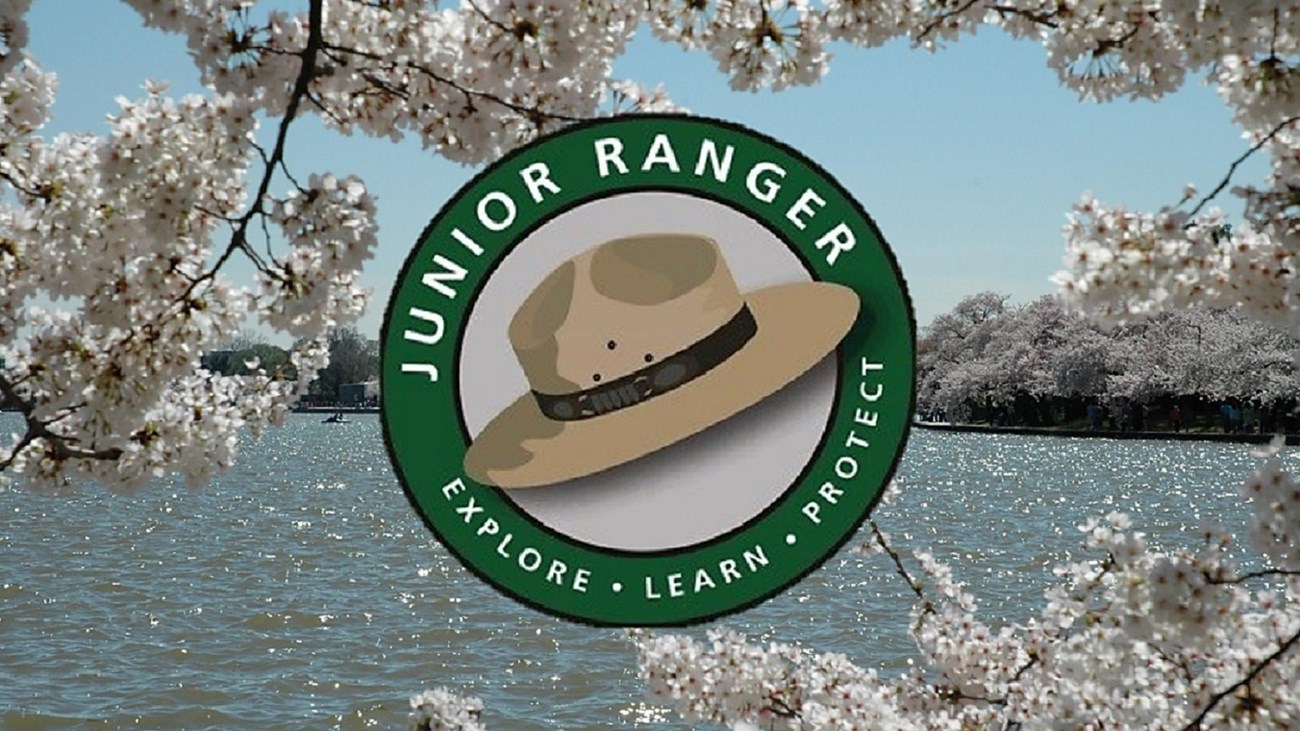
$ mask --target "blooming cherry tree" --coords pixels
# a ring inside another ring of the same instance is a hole
[[[612,77],[612,63],[643,22],[661,40],[708,53],[739,90],[814,83],[827,71],[831,41],[871,48],[901,37],[930,51],[989,26],[1043,46],[1049,67],[1084,99],[1160,98],[1199,74],[1218,89],[1255,154],[1269,155],[1273,167],[1266,181],[1232,187],[1235,162],[1206,196],[1189,189],[1178,203],[1147,213],[1085,197],[1066,226],[1068,269],[1057,277],[1066,301],[1112,325],[1150,317],[1168,307],[1204,302],[1293,328],[1300,322],[1294,259],[1300,244],[1300,4],[1292,0],[589,0],[467,0],[452,7],[414,0],[304,0],[300,13],[261,9],[254,0],[125,0],[151,28],[185,37],[207,91],[175,100],[154,84],[141,99],[123,99],[106,135],[44,135],[57,78],[24,52],[28,0],[0,0],[0,335],[0,396],[23,415],[22,431],[0,446],[0,478],[18,475],[33,489],[92,479],[122,490],[172,472],[201,484],[234,459],[237,433],[276,424],[326,359],[325,333],[355,320],[367,301],[356,277],[375,246],[374,202],[361,179],[288,169],[284,158],[297,119],[311,113],[336,131],[399,139],[412,134],[433,152],[464,163],[480,162],[575,119],[621,110],[670,108],[666,97]],[[1226,536],[1211,531],[1197,550],[1153,554],[1120,515],[1085,525],[1086,541],[1099,560],[1068,566],[1038,620],[995,630],[974,618],[974,602],[941,564],[919,552],[920,580],[873,525],[874,540],[918,594],[913,629],[927,670],[887,681],[837,655],[812,655],[783,646],[758,647],[731,633],[707,641],[640,635],[641,670],[652,690],[690,716],[750,726],[821,728],[1079,728],[1300,726],[1296,555],[1300,492],[1273,454],[1246,484],[1257,513],[1252,538],[1268,568],[1241,572],[1223,556]],[[201,352],[234,335],[249,317],[302,343],[290,356],[293,369],[219,377],[200,368]],[[412,700],[416,728],[479,728],[479,704],[434,690]],[[1226,190],[1245,201],[1245,223],[1227,231],[1225,215],[1209,206]],[[226,265],[237,257],[253,263],[253,281],[233,281]]]

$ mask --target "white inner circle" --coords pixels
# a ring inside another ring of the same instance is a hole
[[[649,455],[599,473],[549,486],[504,491],[519,508],[558,532],[589,544],[625,550],[657,550],[684,547],[725,534],[757,516],[795,481],[817,447],[833,405],[835,386],[834,358],[827,358],[786,388],[720,424]],[[639,234],[684,233],[715,238],[742,294],[768,286],[811,280],[798,259],[780,239],[742,213],[709,200],[676,193],[648,192],[624,194],[585,204],[552,219],[519,243],[487,281],[466,323],[459,367],[460,398],[467,427],[475,438],[495,415],[530,389],[506,336],[510,319],[536,285],[562,262],[609,239]]]

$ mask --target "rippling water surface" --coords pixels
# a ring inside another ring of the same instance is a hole
[[[473,578],[431,538],[407,503],[388,465],[377,417],[357,417],[347,426],[323,427],[315,416],[298,416],[257,443],[246,443],[238,467],[201,492],[160,484],[132,497],[109,497],[95,486],[61,497],[0,492],[0,728],[345,729],[405,727],[409,693],[440,684],[485,700],[488,725],[500,729],[625,727],[651,729],[681,728],[674,717],[647,700],[634,672],[635,655],[620,631],[576,626],[520,607]],[[929,545],[969,583],[986,618],[1024,619],[1037,610],[1052,568],[1078,546],[1077,525],[1090,515],[1124,509],[1160,545],[1188,542],[1201,523],[1214,520],[1239,530],[1247,516],[1236,489],[1255,461],[1247,446],[950,434],[915,431],[898,472],[903,495],[875,514],[901,550]],[[907,635],[908,590],[880,558],[864,559],[848,548],[792,590],[724,623],[751,633],[847,653],[860,664],[898,671],[914,649]],[[18,428],[15,416],[0,414],[0,434]]]

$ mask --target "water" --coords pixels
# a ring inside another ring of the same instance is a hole
[[[65,497],[0,492],[0,728],[299,729],[405,728],[409,693],[439,684],[484,699],[488,725],[498,729],[600,728],[675,729],[685,725],[647,699],[635,673],[635,653],[620,631],[578,626],[522,608],[474,579],[428,535],[391,474],[376,417],[356,417],[348,427],[321,427],[317,417],[298,416],[257,443],[248,443],[237,468],[201,492],[160,484],[130,498],[110,497],[96,486]],[[901,550],[929,545],[969,583],[986,619],[1025,619],[1040,607],[1051,569],[1079,546],[1078,524],[1091,515],[1124,509],[1160,545],[1190,544],[1203,521],[1217,521],[1240,531],[1247,518],[1237,487],[1254,462],[1248,446],[915,432],[900,468],[901,497],[875,514]],[[817,572],[780,597],[721,623],[758,635],[846,653],[860,664],[898,672],[914,652],[906,631],[910,594],[883,559],[860,557],[852,543]],[[0,415],[0,433],[17,428],[15,415]]]

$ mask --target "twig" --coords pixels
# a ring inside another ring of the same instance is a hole
[[[953,10],[938,15],[916,36],[914,40],[919,41],[926,37],[949,19],[965,12],[975,5],[980,0],[967,0],[964,4]]]
[[[1265,569],[1242,574],[1231,579],[1222,579],[1215,577],[1203,572],[1207,583],[1214,585],[1226,585],[1239,584],[1252,579],[1270,577],[1291,577],[1300,576],[1300,570],[1272,569]]]
[[[310,0],[308,23],[309,34],[306,44],[299,53],[301,64],[292,92],[279,125],[274,146],[269,156],[262,152],[265,165],[265,171],[259,183],[250,208],[236,222],[230,243],[211,268],[201,276],[178,298],[177,302],[186,301],[200,284],[213,278],[236,251],[243,251],[263,273],[270,273],[268,268],[247,242],[247,231],[254,217],[265,214],[263,202],[277,170],[283,163],[288,131],[297,114],[301,101],[308,93],[310,85],[316,74],[318,53],[326,46],[323,37],[323,0]]]
[[[48,202],[51,196],[48,192],[44,192],[38,189],[31,188],[21,183],[4,170],[0,170],[0,178],[6,181],[16,189],[21,192],[33,198],[38,198]]]
[[[1293,116],[1279,123],[1253,146],[1234,161],[1230,166],[1225,176],[1211,192],[1199,201],[1189,214],[1189,219],[1193,219],[1209,201],[1216,197],[1229,183],[1237,168],[1251,156],[1258,151],[1284,129],[1300,120],[1300,116]]]
[[[1198,731],[1202,728],[1201,724],[1215,706],[1238,690],[1249,685],[1255,677],[1271,664],[1276,661],[1300,640],[1300,631],[1298,631],[1280,645],[1278,649],[1258,663],[1246,676],[1236,683],[1212,697],[1209,702],[1192,721],[1185,726],[1183,731]]]
[[[512,33],[512,30],[499,21],[489,16],[478,4],[475,0],[468,0],[469,4],[473,9],[482,19],[490,24],[495,26],[505,33]]]
[[[929,609],[931,604],[925,596],[920,584],[912,577],[903,564],[900,556],[889,544],[873,518],[869,522],[870,527],[877,541],[882,548],[891,558],[895,566],[896,571],[907,583],[909,587],[917,597]]]
[[[471,100],[476,98],[494,103],[531,119],[539,117],[560,121],[571,122],[584,121],[583,118],[543,111],[540,107],[522,105],[505,99],[493,94],[468,87],[449,78],[422,64],[416,63],[406,63],[403,67],[416,71],[432,80],[449,86]],[[394,72],[401,67],[384,56],[371,52],[327,43],[324,48],[331,60],[340,60],[332,52],[348,54],[385,64],[385,71]],[[371,75],[364,75],[367,81],[384,90],[408,99],[410,93]]]
[[[988,8],[1002,15],[1013,15],[1021,17],[1039,25],[1053,29],[1059,29],[1059,24],[1054,20],[1053,13],[1049,12],[1036,12],[1016,7],[1001,5],[992,5]]]

